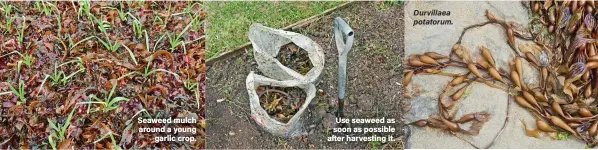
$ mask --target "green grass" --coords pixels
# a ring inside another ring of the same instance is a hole
[[[71,120],[74,113],[77,109],[73,109],[65,121],[65,124],[61,126],[62,125],[57,122],[55,122],[48,118],[48,123],[55,132],[51,133],[48,138],[49,144],[53,147],[51,148],[56,149],[56,145],[60,143],[67,138],[68,134],[66,133],[68,132],[67,130],[71,123]]]
[[[119,80],[120,80],[133,75],[141,75],[145,78],[148,79],[148,77],[152,74],[159,72],[162,72],[170,74],[174,76],[177,80],[179,79],[179,75],[173,72],[163,69],[152,69],[151,66],[153,59],[154,59],[152,55],[151,57],[150,55],[149,60],[143,72],[143,73],[136,71],[130,72],[116,79]],[[186,83],[185,86],[187,87]]]
[[[27,99],[25,97],[25,84],[23,80],[19,80],[18,86],[15,89],[11,83],[7,82],[5,82],[8,87],[9,87],[13,94],[17,95],[19,98],[17,105],[27,104],[26,103]]]
[[[92,93],[89,97],[91,101],[93,98],[93,101],[87,102],[81,102],[78,104],[100,104],[103,106],[102,108],[98,107],[94,110],[93,111],[95,112],[101,110],[105,113],[118,108],[121,107],[117,104],[122,101],[127,101],[131,100],[129,98],[121,97],[113,97],[114,95],[115,90],[117,86],[117,83],[113,83],[113,85],[112,89],[109,93],[107,97],[103,98],[99,98],[93,94]],[[89,107],[91,105],[88,105],[88,109]]]
[[[206,43],[208,51],[207,58],[211,58],[223,52],[231,50],[249,41],[247,35],[249,27],[252,23],[260,23],[266,26],[276,28],[282,28],[303,19],[307,18],[344,3],[345,2],[254,2],[207,2],[208,10],[208,15],[207,17],[209,24],[207,31],[208,38]]]

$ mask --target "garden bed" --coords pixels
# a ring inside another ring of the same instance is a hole
[[[402,101],[401,94],[403,37],[402,7],[395,5],[382,9],[378,3],[372,2],[355,2],[326,15],[304,27],[293,30],[293,32],[304,34],[316,42],[323,48],[326,62],[322,75],[321,80],[316,86],[319,91],[308,110],[306,125],[310,133],[306,136],[290,139],[274,136],[260,129],[250,117],[249,101],[245,84],[245,80],[250,71],[258,71],[251,49],[230,58],[218,60],[208,67],[208,79],[207,87],[211,89],[207,94],[207,112],[210,128],[206,135],[210,139],[207,148],[368,148],[380,148],[380,143],[369,142],[327,142],[326,138],[331,135],[330,129],[335,126],[335,118],[337,91],[338,53],[333,38],[332,26],[334,17],[343,17],[353,28],[357,37],[348,59],[348,80],[345,110],[345,116],[352,118],[361,118],[390,117],[398,120],[402,119]],[[392,136],[397,137],[403,136],[401,124]],[[397,142],[387,143],[387,147],[397,147],[402,140],[397,139]]]

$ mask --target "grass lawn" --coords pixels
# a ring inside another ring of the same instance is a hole
[[[207,19],[209,23],[207,34],[209,37],[206,44],[207,48],[207,54],[206,59],[216,56],[221,53],[231,50],[249,41],[247,35],[249,26],[253,23],[260,23],[266,26],[276,28],[281,28],[301,20],[320,13],[330,8],[340,5],[345,2],[257,2],[207,2],[208,10],[208,14]]]

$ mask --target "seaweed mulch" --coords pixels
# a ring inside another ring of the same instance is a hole
[[[92,2],[86,1],[68,2],[28,1],[26,2],[0,2],[0,100],[2,104],[0,108],[0,149],[62,149],[66,148],[89,149],[186,148],[194,149],[205,147],[204,135],[205,127],[203,100],[205,73],[203,20],[205,19],[205,9],[200,2]],[[137,124],[138,117],[145,118],[194,118],[198,123],[166,124]],[[195,128],[196,132],[178,133],[139,133],[138,129],[144,127],[164,127]],[[193,137],[195,141],[156,142],[153,138],[167,135]]]

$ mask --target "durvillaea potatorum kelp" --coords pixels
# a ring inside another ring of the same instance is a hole
[[[446,85],[446,90],[441,91],[438,105],[444,105],[437,115],[441,117],[436,119],[441,125],[432,125],[421,122],[417,126],[439,127],[444,130],[472,134],[477,132],[464,129],[460,124],[476,120],[473,114],[443,118],[450,112],[454,112],[460,107],[453,107],[457,103],[466,103],[460,100],[469,92],[477,92],[474,90],[465,92],[466,88],[474,81],[506,92],[515,106],[525,108],[531,115],[535,116],[537,129],[526,129],[528,135],[536,137],[541,132],[548,132],[553,135],[557,132],[569,132],[592,147],[598,144],[598,103],[591,101],[598,97],[595,91],[598,90],[598,55],[596,42],[598,38],[598,28],[596,24],[598,13],[595,9],[596,5],[594,1],[549,1],[525,2],[530,5],[531,12],[541,17],[532,21],[532,24],[539,24],[548,32],[540,33],[523,26],[516,22],[506,21],[489,11],[484,11],[487,21],[466,27],[456,43],[450,47],[450,54],[431,52],[420,54],[413,54],[409,58],[406,69],[411,70],[413,74],[407,74],[409,79],[421,73],[431,72],[429,68],[433,68],[434,75],[441,75],[453,78]],[[465,32],[471,29],[488,24],[499,24],[504,33],[505,42],[512,49],[499,49],[486,45],[479,45],[479,58],[473,57],[470,47],[463,45],[461,40]],[[464,68],[465,73],[446,73],[444,69],[450,67]],[[502,53],[508,51],[514,51],[515,56],[508,58],[493,56],[498,52]],[[548,36],[553,36],[556,38],[544,38]]]

